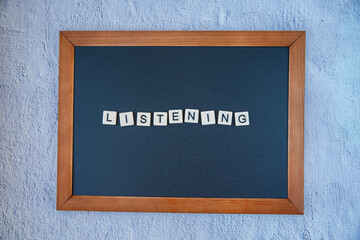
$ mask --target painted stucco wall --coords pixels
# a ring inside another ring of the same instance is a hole
[[[360,37],[360,2],[356,0],[261,1],[257,0],[231,1],[179,1],[120,0],[98,1],[73,0],[55,1],[51,0],[37,1],[0,0],[0,229],[0,239],[360,239]],[[306,63],[305,125],[305,216],[199,214],[129,213],[75,212],[55,211],[56,195],[58,62],[59,30],[307,30]]]

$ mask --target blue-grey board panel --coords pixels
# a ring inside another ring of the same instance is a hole
[[[136,196],[242,198],[287,198],[288,60],[288,47],[75,47],[74,141],[73,195]],[[232,126],[214,125],[204,126],[200,124],[171,124],[165,127],[152,126],[148,127],[132,126],[126,127],[102,125],[102,110],[110,110],[120,112],[152,112],[186,108],[205,110],[225,110],[234,112],[249,111],[250,125],[241,127]]]

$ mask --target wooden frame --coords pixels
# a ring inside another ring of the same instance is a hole
[[[199,213],[232,213],[255,214],[303,214],[304,210],[304,95],[305,69],[305,31],[229,31],[225,32],[217,31],[90,31],[61,31],[60,36],[59,69],[58,149],[57,202],[57,210],[109,211],[138,212],[176,212]],[[74,46],[270,46],[278,46],[289,47],[289,83],[288,118],[288,199],[250,198],[191,198],[157,197],[87,196],[72,195],[73,147],[73,114],[74,92]]]

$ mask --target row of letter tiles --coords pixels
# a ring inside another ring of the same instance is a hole
[[[153,124],[155,126],[167,126],[168,122],[171,124],[178,124],[183,123],[183,112],[180,108],[179,110],[169,110],[169,112],[154,112],[153,117],[154,115]],[[134,116],[134,112],[123,112],[119,114],[119,121],[121,127],[131,126],[135,125]],[[201,111],[201,125],[212,125],[216,124],[215,110],[211,110],[209,111]],[[233,112],[229,111],[224,111],[220,110],[218,115],[217,124],[224,125],[232,125]],[[136,126],[151,126],[151,112],[137,112],[137,117]],[[246,112],[234,112],[235,122],[235,126],[245,126],[249,125],[249,114],[246,110]],[[105,125],[116,125],[117,119],[117,111],[103,111],[103,116],[102,123]],[[185,109],[185,123],[199,123],[199,110],[195,109]]]

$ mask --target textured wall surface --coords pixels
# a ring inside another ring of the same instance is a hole
[[[232,1],[179,1],[120,0],[100,1],[71,0],[57,1],[52,0],[36,1],[0,0],[0,229],[0,239],[360,239],[360,38],[360,4],[358,0],[260,1],[256,0]],[[305,117],[305,216],[147,213],[62,212],[55,210],[56,190],[58,62],[59,30],[307,30]]]

